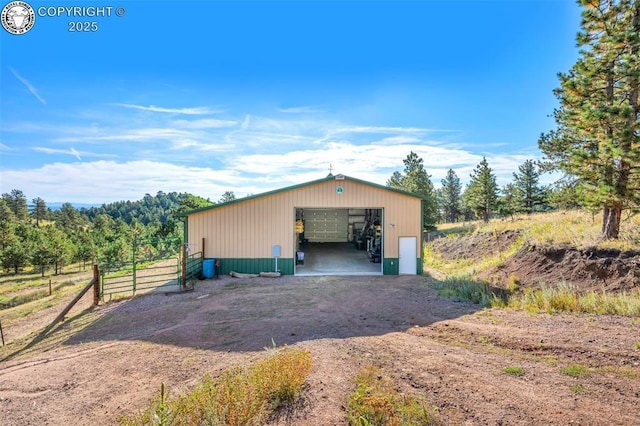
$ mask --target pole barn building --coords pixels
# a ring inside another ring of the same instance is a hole
[[[183,213],[185,228],[185,240],[191,253],[202,252],[205,259],[219,262],[219,274],[227,274],[233,271],[241,273],[277,272],[299,275],[339,275],[422,274],[422,262],[423,198],[415,194],[341,175],[330,175],[325,178]]]

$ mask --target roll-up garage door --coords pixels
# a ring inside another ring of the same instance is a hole
[[[305,220],[304,235],[309,242],[348,242],[348,209],[304,209],[304,222]]]

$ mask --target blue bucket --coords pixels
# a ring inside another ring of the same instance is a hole
[[[205,259],[203,262],[203,276],[207,279],[209,279],[214,278],[215,268],[215,259]]]

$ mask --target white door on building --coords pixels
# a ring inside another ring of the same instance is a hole
[[[399,237],[399,274],[402,274],[417,275],[417,237]]]

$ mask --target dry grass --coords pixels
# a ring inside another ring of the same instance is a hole
[[[419,398],[408,395],[402,395],[395,389],[392,382],[383,376],[380,368],[370,365],[363,368],[356,378],[357,389],[352,395],[349,400],[347,411],[348,420],[350,425],[365,426],[435,425],[440,423],[435,408],[431,407],[424,398]]]
[[[143,412],[135,416],[121,418],[120,423],[124,425],[227,425],[234,426],[263,424],[270,413],[282,406],[293,403],[299,394],[312,366],[310,352],[291,348],[291,349],[271,349],[267,357],[246,368],[237,366],[226,370],[216,379],[207,375],[190,393],[168,400],[163,384],[160,392]]]
[[[450,234],[468,233],[472,230],[476,232],[500,232],[510,230],[523,230],[525,238],[540,244],[568,244],[580,249],[590,247],[605,248],[623,250],[640,250],[640,214],[624,213],[620,229],[620,236],[619,240],[605,241],[600,237],[602,217],[601,213],[594,214],[584,210],[570,210],[517,216],[514,220],[508,219],[494,219],[486,224],[479,222],[469,222],[463,225],[457,224],[443,224],[438,226],[438,230]]]

